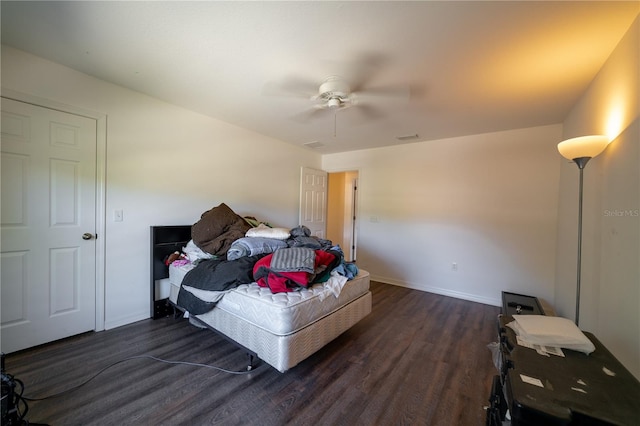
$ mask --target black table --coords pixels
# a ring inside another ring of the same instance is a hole
[[[505,325],[514,319],[508,315],[500,315],[499,320],[500,345],[502,365],[500,375],[495,377],[487,417],[487,425],[500,425],[509,409],[512,426],[531,425],[640,425],[640,383],[606,348],[593,334],[585,332],[586,336],[594,343],[596,350],[588,355],[573,350],[563,349],[565,357],[540,355],[535,350],[517,345],[514,331]]]

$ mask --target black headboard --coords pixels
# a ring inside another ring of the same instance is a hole
[[[150,305],[151,317],[155,319],[167,315],[171,309],[166,300],[155,300],[155,281],[168,277],[168,268],[164,262],[168,255],[176,251],[181,251],[184,246],[191,240],[191,225],[176,225],[172,226],[150,226],[151,243],[150,252],[151,256],[150,287]]]

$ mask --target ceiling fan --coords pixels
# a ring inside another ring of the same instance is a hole
[[[409,100],[409,88],[403,86],[370,88],[362,87],[365,82],[357,82],[352,87],[346,79],[336,75],[332,75],[321,81],[319,85],[303,80],[291,78],[283,83],[266,85],[264,91],[267,95],[295,97],[300,97],[308,99],[312,105],[308,109],[293,117],[298,121],[303,121],[323,115],[328,111],[335,112],[354,107],[367,118],[372,119],[381,117],[384,113],[384,109],[398,102],[403,102]]]

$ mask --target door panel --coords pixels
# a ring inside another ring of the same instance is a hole
[[[96,240],[82,240],[82,233],[96,233],[96,120],[3,98],[2,103],[2,130],[1,175],[2,180],[1,257],[2,352],[10,352],[95,329],[95,292]]]
[[[326,238],[326,225],[327,183],[327,173],[323,171],[305,167],[301,167],[301,174],[300,213],[300,224],[308,227],[311,231],[311,235],[321,238]]]

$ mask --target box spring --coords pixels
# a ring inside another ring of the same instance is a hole
[[[346,283],[337,298],[325,288],[324,284],[315,284],[311,288],[294,292],[272,294],[269,289],[260,287],[255,283],[242,285],[226,294],[213,310],[201,315],[193,316],[198,320],[256,354],[261,359],[282,372],[290,369],[351,327],[371,312],[371,294],[369,290],[369,273],[361,269],[358,276]],[[170,300],[175,303],[180,283],[188,270],[188,267],[170,267],[171,296]]]

